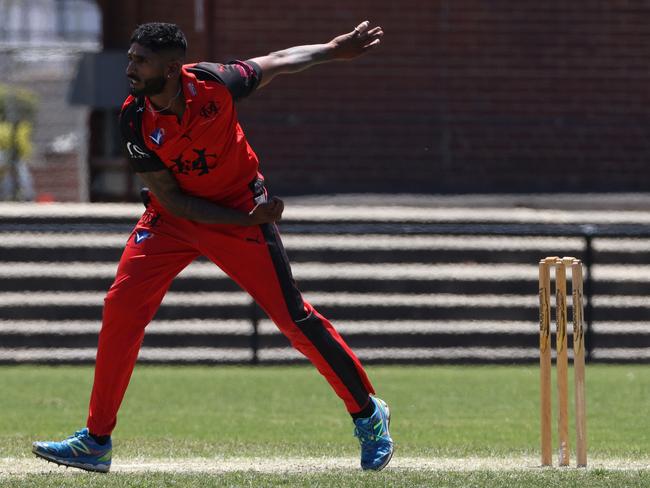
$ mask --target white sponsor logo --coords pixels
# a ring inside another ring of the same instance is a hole
[[[127,142],[126,146],[131,158],[134,159],[138,159],[149,158],[150,156],[148,153],[143,150],[138,146],[130,142]]]

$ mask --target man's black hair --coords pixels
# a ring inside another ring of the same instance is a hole
[[[155,52],[166,50],[179,50],[185,53],[187,48],[187,42],[184,34],[176,24],[166,23],[154,22],[140,25],[135,29],[130,39],[130,43],[137,43]]]

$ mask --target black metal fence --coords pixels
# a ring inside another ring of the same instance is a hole
[[[650,305],[646,299],[650,290],[650,227],[641,213],[593,214],[586,223],[553,223],[554,215],[527,220],[505,213],[498,219],[478,209],[467,209],[448,219],[444,210],[321,207],[289,212],[281,228],[297,281],[307,298],[331,320],[365,363],[534,363],[538,357],[537,262],[548,255],[572,255],[582,260],[585,267],[584,293],[588,360],[595,362],[650,362]],[[138,214],[138,206],[4,207],[0,216],[0,362],[92,362],[101,315],[102,298],[111,281],[121,249]],[[153,323],[149,326],[140,358],[144,362],[269,364],[302,360],[256,305],[211,263],[199,260],[177,278]],[[559,220],[586,216],[569,213]]]

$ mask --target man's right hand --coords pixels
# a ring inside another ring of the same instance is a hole
[[[379,46],[384,33],[382,27],[378,26],[370,28],[370,22],[366,20],[358,25],[354,30],[348,33],[337,36],[329,43],[332,47],[333,51],[331,55],[333,60],[350,60],[360,56]]]
[[[250,221],[249,226],[275,222],[280,220],[284,209],[284,205],[283,201],[276,197],[273,197],[267,202],[259,204],[249,212]]]

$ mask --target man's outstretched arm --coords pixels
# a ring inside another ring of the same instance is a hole
[[[262,78],[259,87],[266,85],[276,76],[280,74],[286,74],[299,72],[317,64],[334,61],[349,60],[358,57],[379,46],[383,35],[383,29],[378,26],[371,29],[369,21],[364,21],[351,32],[337,36],[328,43],[322,44],[296,46],[284,50],[271,53],[265,56],[257,57],[250,60],[254,62],[261,68]]]

